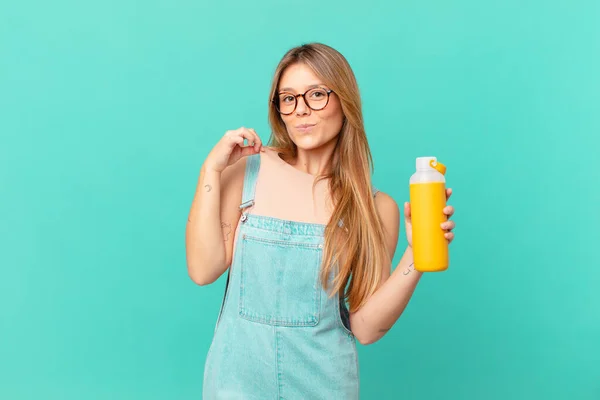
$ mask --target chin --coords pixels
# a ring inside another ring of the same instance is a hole
[[[293,130],[288,130],[288,134],[292,140],[299,149],[306,150],[311,150],[319,148],[329,144],[336,141],[338,138],[339,133],[323,132],[321,128],[316,130],[308,133],[296,132]]]
[[[300,136],[293,137],[293,140],[297,147],[304,150],[310,150],[315,149],[320,147],[326,143],[322,138],[311,135],[302,135]]]

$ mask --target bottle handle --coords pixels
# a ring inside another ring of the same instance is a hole
[[[432,159],[431,159],[429,163],[431,167],[435,169],[441,173],[443,175],[445,174],[446,170],[446,166],[443,164]]]

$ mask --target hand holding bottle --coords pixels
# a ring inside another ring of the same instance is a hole
[[[453,230],[455,226],[454,221],[447,220],[454,214],[454,208],[446,204],[452,193],[452,189],[447,189],[445,176],[446,166],[438,162],[436,157],[417,157],[416,162],[416,172],[410,177],[410,203],[405,203],[404,208],[407,239],[413,251],[415,270],[423,272],[435,272],[447,270],[449,263],[449,253],[448,248],[449,244],[454,238]]]
[[[405,201],[404,206],[404,211],[406,232],[408,244],[412,247],[412,233],[411,210],[410,203]],[[454,238],[454,234],[452,231],[455,227],[455,221],[447,221],[441,224],[441,229],[445,231],[444,237],[451,243]],[[447,206],[443,209],[443,213],[449,218],[453,215],[454,211],[454,206]],[[452,193],[452,189],[449,187],[446,191],[446,200],[448,200]]]

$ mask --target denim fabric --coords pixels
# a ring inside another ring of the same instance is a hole
[[[214,330],[214,335],[205,364],[203,390],[203,400],[244,399],[328,399],[358,400],[359,392],[359,373],[355,338],[350,330],[348,310],[338,294],[329,298],[319,282],[319,271],[323,253],[324,225],[283,220],[244,212],[240,219],[235,252],[229,272],[224,298]],[[252,206],[254,199],[254,189],[260,163],[260,154],[249,157],[245,174],[242,209]]]

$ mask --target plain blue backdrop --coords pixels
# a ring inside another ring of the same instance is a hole
[[[198,287],[187,277],[184,243],[186,221],[202,160],[227,129],[254,127],[264,141],[268,140],[267,105],[270,80],[278,61],[289,48],[312,40],[329,44],[345,54],[357,76],[363,100],[366,129],[375,159],[374,184],[401,204],[408,199],[408,183],[417,156],[436,156],[447,165],[457,228],[448,272],[424,275],[404,315],[380,342],[359,348],[362,399],[600,399],[600,309],[599,204],[600,3],[596,1],[475,1],[301,2],[131,1],[25,1],[0,3],[0,357],[0,399],[200,399],[203,367],[224,289],[224,277],[211,286]],[[403,223],[394,266],[406,245]]]

